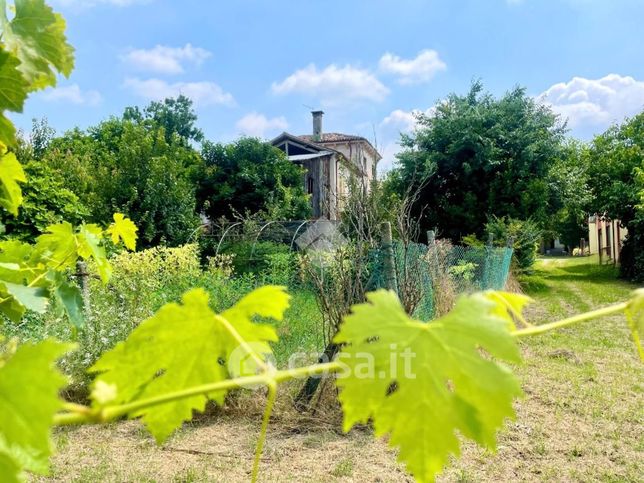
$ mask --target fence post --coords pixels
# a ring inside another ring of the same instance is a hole
[[[90,308],[90,299],[89,278],[89,274],[86,263],[82,261],[78,261],[76,265],[77,271],[76,275],[81,289],[81,293],[83,301],[83,308],[86,317],[89,316]]]
[[[385,222],[383,225],[382,240],[383,242],[382,247],[384,255],[384,265],[385,277],[384,276],[385,287],[389,290],[394,290],[397,294],[397,285],[394,254],[393,248],[392,231],[390,222]]]

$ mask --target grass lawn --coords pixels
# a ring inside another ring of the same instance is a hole
[[[519,417],[500,432],[498,453],[491,455],[470,444],[464,444],[464,458],[453,463],[440,479],[446,481],[641,481],[644,470],[644,408],[642,368],[622,317],[614,316],[521,341],[524,363],[517,368],[527,397],[515,403]],[[53,459],[52,481],[248,481],[253,449],[261,417],[262,398],[253,392],[239,395],[226,407],[184,426],[164,447],[158,448],[137,422],[122,422],[103,428],[62,428],[54,435],[59,451]],[[297,387],[287,387],[282,392],[269,430],[260,481],[410,481],[383,441],[374,441],[367,430],[356,430],[347,435],[341,435],[339,410],[330,402],[323,411],[304,417],[290,411],[290,396]],[[634,286],[616,280],[613,267],[599,267],[594,259],[549,258],[540,260],[534,274],[523,278],[526,292],[538,301],[528,309],[528,319],[538,323],[624,300]],[[280,361],[291,350],[310,343],[311,325],[304,324],[278,328],[287,341],[278,351]],[[297,299],[298,314],[317,320],[312,306]],[[327,391],[327,401],[333,401],[332,391]]]

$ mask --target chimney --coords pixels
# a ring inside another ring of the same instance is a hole
[[[313,120],[313,141],[322,141],[322,117],[324,112],[320,110],[311,112]]]

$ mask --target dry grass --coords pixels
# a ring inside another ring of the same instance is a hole
[[[523,341],[522,346],[525,361],[517,370],[522,379],[526,397],[516,403],[518,417],[500,433],[498,453],[491,455],[469,443],[464,445],[463,458],[453,463],[441,477],[441,481],[604,481],[608,482],[643,481],[644,419],[642,391],[642,368],[631,345],[624,321],[619,317],[614,317]],[[158,448],[137,422],[118,423],[107,428],[84,427],[62,429],[55,434],[59,450],[53,461],[52,481],[156,481],[160,482],[223,481],[248,481],[261,412],[262,395],[246,393],[231,401],[228,408],[212,412],[185,426],[164,447]],[[270,427],[262,465],[261,481],[410,481],[384,442],[373,440],[368,429],[355,430],[345,436],[340,431],[340,414],[335,404],[333,386],[328,386],[316,414],[302,417],[290,410],[290,396],[298,387],[290,386],[283,390]],[[538,322],[624,299],[633,287],[616,281],[605,269],[598,270],[585,259],[581,261],[552,259],[542,263],[535,276],[523,280],[527,292],[541,302],[530,309],[530,319]]]

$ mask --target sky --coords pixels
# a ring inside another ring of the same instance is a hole
[[[548,104],[568,122],[570,135],[585,140],[644,109],[644,0],[225,0],[48,0],[67,19],[68,37],[76,49],[76,67],[69,79],[61,78],[57,87],[31,95],[22,115],[11,116],[19,127],[29,132],[32,118],[46,117],[59,134],[73,127],[87,128],[133,105],[144,106],[152,100],[183,94],[193,99],[202,130],[211,141],[228,142],[244,134],[269,139],[285,130],[298,135],[311,133],[311,109],[324,109],[324,131],[363,135],[382,153],[381,172],[391,167],[401,133],[414,130],[414,111],[426,111],[451,92],[465,94],[474,79],[480,79],[488,91],[498,96],[518,85],[526,88],[528,94]]]

